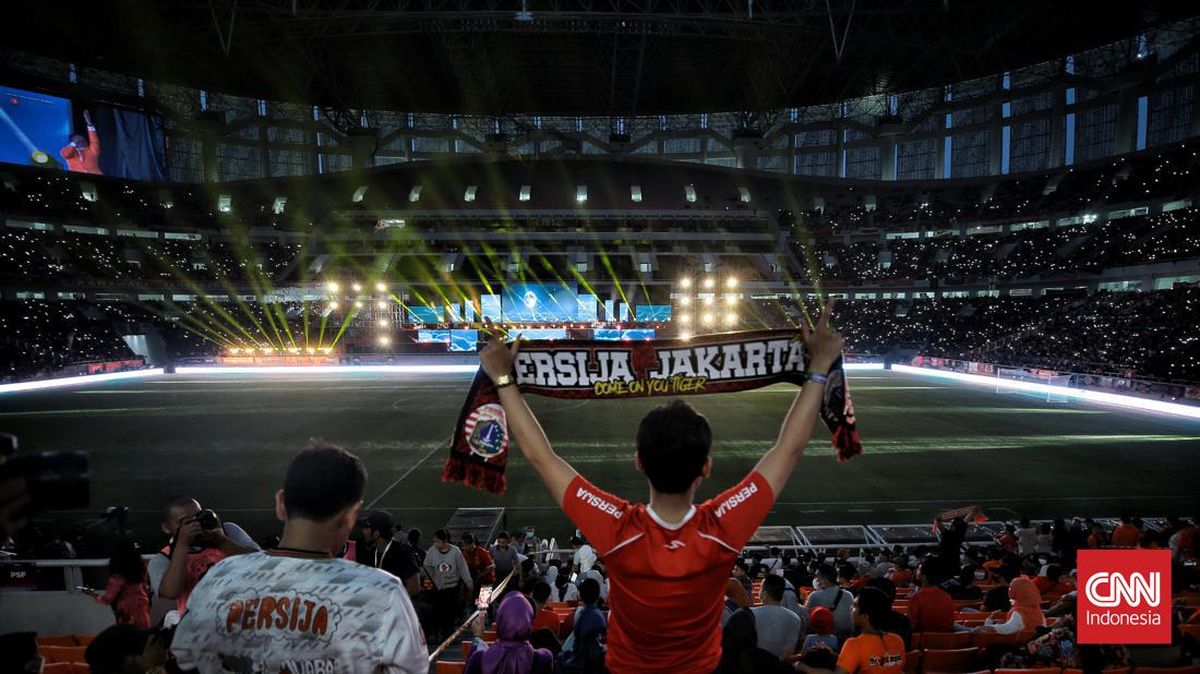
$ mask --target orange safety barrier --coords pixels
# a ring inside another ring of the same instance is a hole
[[[964,674],[972,670],[979,652],[976,647],[957,649],[923,649],[921,671],[925,674]]]

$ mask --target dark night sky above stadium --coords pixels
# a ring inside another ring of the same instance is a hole
[[[869,94],[902,92],[998,73],[1113,41],[1195,13],[1195,3],[1174,0],[1131,2],[1063,0],[1039,2],[936,0],[834,0],[829,3],[813,0],[739,0],[674,3],[620,0],[530,0],[530,21],[519,18],[517,0],[356,2],[248,0],[117,1],[88,3],[47,0],[24,5],[0,23],[0,34],[6,46],[146,78],[253,97],[338,107],[490,114],[516,113],[617,115],[771,109],[838,101]]]

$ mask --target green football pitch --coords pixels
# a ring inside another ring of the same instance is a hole
[[[469,384],[468,375],[313,374],[252,374],[170,375],[62,390],[0,395],[0,429],[19,435],[23,450],[88,450],[92,468],[91,508],[83,511],[46,513],[46,527],[94,521],[105,506],[129,506],[134,534],[148,545],[157,542],[158,505],[170,494],[190,494],[258,537],[278,532],[272,503],[288,459],[311,438],[319,437],[350,449],[364,459],[370,472],[365,502],[390,511],[404,527],[418,526],[427,534],[446,523],[456,508],[503,506],[509,527],[533,526],[540,535],[568,536],[573,530],[518,452],[510,459],[508,493],[498,497],[440,481],[447,443]],[[1081,403],[1067,404],[960,383],[883,371],[854,372],[850,382],[866,454],[839,465],[821,426],[766,524],[922,523],[951,506],[980,505],[995,517],[1195,513],[1200,507],[1200,422]],[[644,499],[648,488],[633,466],[633,439],[639,418],[662,400],[579,401],[536,398],[530,399],[556,449],[596,484],[627,499]],[[771,444],[796,388],[778,386],[749,392],[692,397],[688,400],[710,419],[715,432],[714,471],[698,495],[704,499],[739,480]]]

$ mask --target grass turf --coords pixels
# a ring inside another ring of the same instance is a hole
[[[446,443],[466,393],[469,375],[174,375],[81,388],[0,396],[0,429],[19,435],[23,451],[83,449],[92,453],[92,509],[45,514],[49,524],[94,520],[105,505],[129,505],[135,536],[148,545],[160,545],[158,507],[169,494],[190,494],[258,537],[277,532],[272,499],[289,458],[312,437],[321,437],[360,454],[371,472],[365,502],[390,510],[404,527],[418,526],[429,536],[459,507],[505,506],[510,527],[531,525],[542,535],[567,536],[573,529],[517,452],[509,459],[509,492],[498,497],[440,481]],[[860,372],[850,380],[867,454],[838,465],[822,425],[766,524],[923,523],[945,508],[977,503],[1002,518],[1015,512],[1032,516],[1196,513],[1200,496],[1200,422],[1084,404],[1048,403],[1043,399],[891,372]],[[645,499],[646,483],[633,467],[632,440],[640,416],[661,400],[580,401],[530,398],[557,451],[599,486],[628,499]],[[711,421],[715,434],[713,476],[699,490],[702,499],[739,480],[771,444],[796,388],[779,386],[748,392],[688,398]]]

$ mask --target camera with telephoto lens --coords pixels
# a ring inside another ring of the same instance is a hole
[[[214,511],[210,509],[205,509],[198,512],[194,515],[180,520],[180,526],[196,521],[203,530],[210,531],[220,528],[220,520]]]

